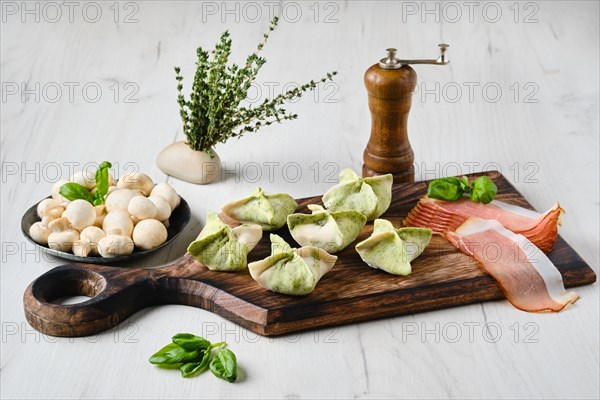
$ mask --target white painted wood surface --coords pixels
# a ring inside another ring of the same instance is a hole
[[[182,255],[188,242],[198,233],[206,212],[251,191],[257,185],[298,196],[320,195],[332,184],[325,179],[332,167],[360,169],[370,124],[362,73],[394,45],[405,58],[436,57],[438,42],[449,42],[451,63],[448,67],[417,66],[420,92],[415,94],[410,120],[410,135],[421,178],[498,167],[539,210],[558,200],[567,211],[560,233],[598,273],[599,255],[599,7],[596,1],[434,3],[430,2],[283,2],[283,9],[275,3],[138,1],[117,3],[118,17],[113,2],[74,3],[72,18],[66,5],[60,5],[62,15],[42,2],[2,2],[1,48],[2,266],[0,270],[2,335],[1,348],[1,398],[390,398],[597,398],[599,394],[599,285],[577,288],[581,298],[575,306],[559,314],[526,314],[500,301],[346,326],[275,339],[259,337],[207,311],[181,306],[160,306],[139,312],[118,328],[92,338],[53,338],[38,334],[24,320],[21,297],[28,283],[61,261],[40,257],[20,234],[20,216],[33,203],[48,194],[58,168],[66,177],[70,163],[109,160],[117,162],[122,173],[129,162],[161,181],[169,181],[191,204],[194,218],[183,236],[173,245],[138,263],[142,266],[159,265]],[[255,47],[268,24],[270,6],[285,17],[265,49],[268,61],[258,79],[263,97],[272,86],[276,95],[288,82],[302,82],[337,69],[336,86],[323,87],[316,100],[309,95],[289,108],[299,113],[299,120],[268,128],[216,148],[230,173],[223,182],[198,187],[162,175],[155,165],[155,156],[166,144],[182,139],[172,66],[181,65],[189,85],[197,45],[212,46],[225,29],[232,31],[234,59],[239,62]],[[238,356],[243,377],[236,385],[215,379],[209,373],[184,381],[177,372],[154,369],[146,359],[175,333],[188,331],[227,341]],[[98,87],[103,91],[98,101],[93,102]],[[297,167],[302,176],[294,183]],[[494,102],[499,87],[503,95]]]

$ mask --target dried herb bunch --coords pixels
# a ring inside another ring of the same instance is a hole
[[[175,67],[179,103],[184,132],[187,138],[187,144],[194,150],[207,152],[213,158],[212,147],[218,143],[223,143],[233,137],[239,137],[248,132],[255,132],[263,126],[297,118],[297,114],[288,113],[283,106],[286,102],[301,97],[304,92],[314,90],[318,84],[331,80],[337,72],[328,73],[322,80],[310,82],[281,94],[272,99],[266,99],[257,106],[240,106],[246,96],[261,67],[266,63],[266,59],[258,55],[278,23],[277,16],[271,22],[268,32],[264,35],[255,52],[248,56],[244,68],[234,64],[228,65],[232,42],[228,31],[224,32],[211,55],[201,47],[197,49],[197,69],[194,77],[189,99],[184,96],[181,71],[179,67]]]

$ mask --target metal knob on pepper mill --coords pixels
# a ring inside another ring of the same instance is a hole
[[[446,50],[449,44],[439,44],[441,54],[437,59],[403,60],[396,58],[396,49],[392,48],[387,49],[388,56],[372,66],[365,73],[364,79],[369,98],[369,106],[372,121],[370,138],[363,155],[364,162],[362,172],[362,176],[369,176],[393,173],[395,183],[414,181],[414,154],[408,138],[407,123],[412,100],[412,94],[416,86],[417,74],[408,64],[422,64],[445,65],[450,62],[446,57]]]

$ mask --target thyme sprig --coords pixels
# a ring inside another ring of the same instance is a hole
[[[177,99],[187,143],[192,149],[206,152],[213,158],[212,147],[218,143],[223,143],[234,137],[240,137],[247,133],[256,131],[262,127],[288,120],[296,119],[298,115],[287,111],[284,107],[285,103],[301,97],[305,92],[314,90],[319,84],[333,79],[337,72],[327,73],[325,77],[317,81],[312,81],[287,91],[271,99],[267,98],[257,106],[244,106],[240,104],[247,98],[248,92],[262,66],[266,63],[266,58],[259,56],[271,33],[279,23],[276,16],[271,22],[268,30],[254,52],[247,57],[245,66],[241,67],[234,63],[228,65],[232,42],[228,30],[223,33],[211,54],[200,47],[197,52],[196,70],[188,100],[183,93],[183,78],[180,67],[175,67],[178,94]]]

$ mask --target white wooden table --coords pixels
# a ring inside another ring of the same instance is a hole
[[[36,253],[20,232],[20,217],[31,204],[48,194],[53,181],[90,161],[113,160],[120,173],[136,167],[173,186],[192,204],[193,218],[184,235],[172,245],[137,265],[155,266],[179,257],[201,228],[206,212],[259,186],[300,197],[321,194],[332,184],[327,176],[345,166],[359,170],[370,127],[363,73],[394,45],[402,58],[437,57],[437,43],[451,43],[449,67],[417,66],[419,84],[410,117],[410,137],[417,158],[417,179],[499,168],[537,209],[545,209],[558,200],[567,212],[560,233],[597,272],[599,263],[599,2],[569,2],[377,2],[234,2],[154,1],[70,3],[3,1],[1,35],[2,268],[1,273],[1,398],[402,398],[597,398],[599,394],[599,285],[577,288],[581,298],[575,306],[559,314],[529,314],[516,310],[505,300],[340,327],[275,339],[257,336],[207,311],[181,306],[161,306],[139,312],[117,328],[92,338],[53,338],[39,334],[24,321],[21,294],[32,280],[61,262]],[[320,77],[329,70],[340,71],[334,83],[290,106],[301,118],[217,147],[228,174],[223,181],[206,186],[191,185],[163,175],[154,164],[157,153],[168,144],[182,138],[172,66],[180,64],[189,85],[197,45],[211,47],[226,28],[232,33],[234,60],[241,63],[262,37],[273,11],[283,18],[264,51],[268,61],[258,78],[254,96],[277,94],[288,84]],[[189,331],[227,342],[238,356],[243,377],[235,385],[214,378],[208,373],[194,379],[180,379],[178,372],[155,369],[146,359],[175,333]]]

